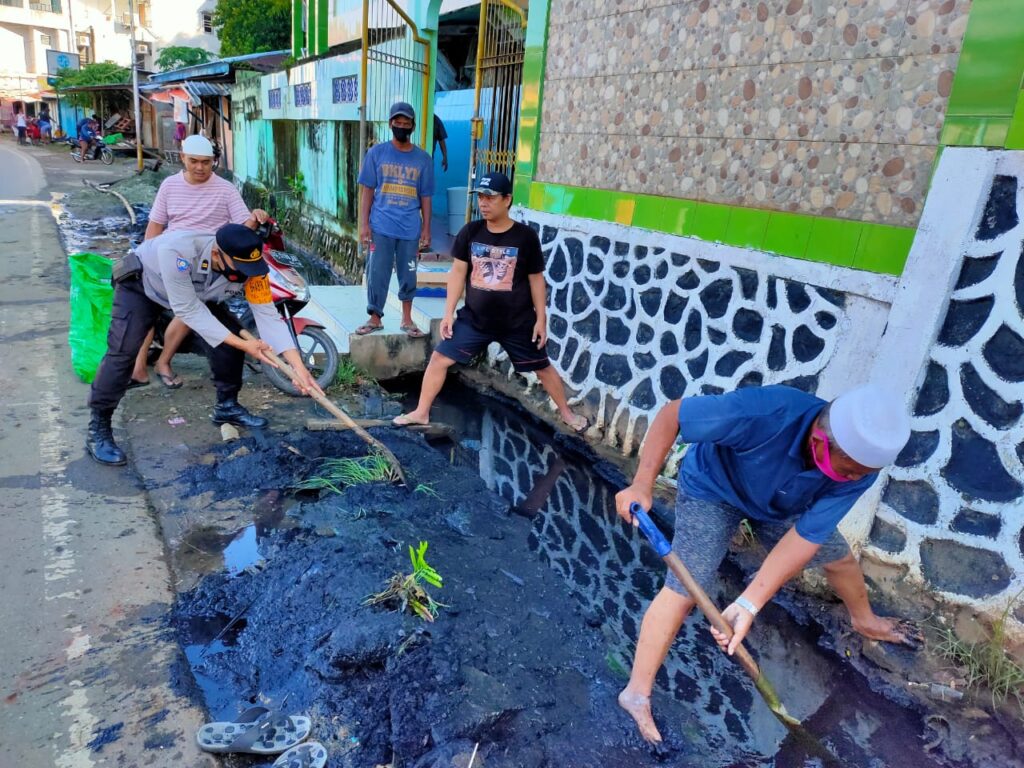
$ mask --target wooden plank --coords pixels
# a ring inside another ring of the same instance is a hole
[[[450,425],[432,423],[425,425],[411,425],[399,428],[425,434],[428,437],[454,437],[454,430]],[[342,431],[350,428],[349,426],[339,421],[331,419],[307,419],[305,428],[311,431]],[[355,419],[355,423],[364,429],[385,426],[392,426],[391,421],[380,419]]]

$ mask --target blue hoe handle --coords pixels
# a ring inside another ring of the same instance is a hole
[[[633,502],[630,507],[630,515],[637,520],[639,529],[644,535],[655,550],[659,557],[665,558],[671,551],[671,545],[640,504]]]

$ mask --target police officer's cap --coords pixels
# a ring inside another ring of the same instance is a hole
[[[262,257],[262,239],[251,229],[241,224],[228,224],[217,230],[215,237],[218,248],[233,260],[236,268],[248,277],[260,276],[268,274],[269,267]]]

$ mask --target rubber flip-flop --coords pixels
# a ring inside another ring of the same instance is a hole
[[[589,425],[589,421],[585,416],[578,414],[574,414],[573,419],[570,421],[563,419],[563,423],[577,434],[581,433],[586,430]]]
[[[279,756],[272,765],[272,768],[324,768],[327,760],[327,751],[323,744],[313,741],[296,746]]]
[[[400,330],[406,333],[410,338],[423,338],[426,334],[414,324],[408,324],[400,326]]]
[[[148,386],[152,383],[148,380],[144,381],[140,381],[133,379],[131,379],[126,389],[130,390],[131,389],[140,388]]]
[[[366,335],[383,330],[383,325],[377,325],[366,323],[355,330],[356,335]]]
[[[311,731],[311,720],[303,716],[289,716],[278,710],[272,710],[262,706],[255,706],[246,710],[234,722],[216,722],[204,724],[196,734],[196,742],[201,750],[213,753],[242,753],[272,755],[283,753],[299,744],[309,736]]]
[[[175,374],[165,374],[156,372],[163,385],[167,388],[173,390],[181,388],[184,382]]]

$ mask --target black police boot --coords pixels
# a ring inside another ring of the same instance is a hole
[[[228,397],[219,398],[211,419],[214,423],[221,424],[225,423],[252,428],[261,428],[267,426],[269,420],[252,414],[238,402],[236,395]]]
[[[93,459],[102,464],[114,466],[120,466],[126,464],[126,455],[116,444],[113,437],[111,422],[113,411],[92,409],[91,413],[86,442],[87,451]]]

